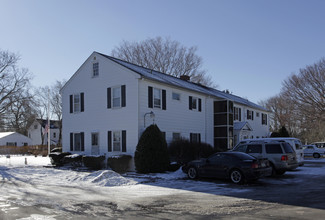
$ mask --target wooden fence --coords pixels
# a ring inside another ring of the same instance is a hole
[[[20,147],[14,146],[0,146],[0,155],[24,155],[28,154],[35,155],[40,155],[44,156],[48,155],[48,146],[44,145],[41,145],[37,146],[24,146]],[[51,146],[51,151],[54,147],[55,149],[55,146]]]

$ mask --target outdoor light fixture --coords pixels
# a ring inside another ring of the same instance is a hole
[[[150,119],[151,117],[153,119],[153,123],[154,125],[154,121],[155,115],[153,111],[149,112],[144,114],[144,127],[146,127],[145,120],[147,115],[150,115]]]

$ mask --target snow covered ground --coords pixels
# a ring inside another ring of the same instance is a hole
[[[144,209],[141,205],[149,206],[163,198],[167,201],[169,197],[175,198],[195,194],[195,198],[204,198],[201,202],[205,209],[188,210],[187,202],[178,202],[177,205],[180,217],[186,211],[199,215],[210,214],[216,211],[212,208],[207,210],[209,198],[214,202],[216,196],[222,196],[223,201],[229,201],[237,203],[242,201],[244,196],[256,191],[256,186],[236,186],[227,181],[192,181],[187,179],[185,174],[180,170],[173,172],[158,174],[143,174],[129,173],[121,175],[111,170],[87,171],[78,171],[66,169],[50,168],[50,159],[46,157],[22,156],[12,156],[8,158],[0,155],[0,184],[1,188],[0,203],[0,219],[19,219],[23,220],[42,219],[61,219],[70,218],[87,219],[91,216],[110,218],[117,217],[117,213],[135,211]],[[299,167],[297,171],[286,174],[286,178],[268,178],[260,180],[259,184],[280,185],[299,184],[304,181],[300,176],[312,177],[325,175],[324,169],[325,157],[318,160],[311,159],[306,160],[306,166]],[[156,201],[151,199],[158,196],[160,199]],[[224,196],[239,195],[238,198]]]

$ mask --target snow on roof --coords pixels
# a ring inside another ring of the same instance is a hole
[[[2,138],[13,134],[16,132],[0,132],[0,138]]]
[[[96,52],[97,53],[135,72],[146,78],[167,84],[187,89],[201,93],[219,98],[233,101],[233,102],[247,106],[265,111],[269,111],[267,109],[248,100],[232,94],[226,93],[216,89],[204,86],[200,84],[188,81],[163,73],[133,64],[126,61],[121,60],[104,54]]]

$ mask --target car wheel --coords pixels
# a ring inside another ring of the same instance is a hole
[[[243,182],[244,181],[244,177],[241,171],[240,171],[236,169],[234,171],[233,169],[230,173],[230,178],[233,183],[239,184]]]
[[[191,167],[189,168],[187,173],[189,178],[192,179],[197,179],[198,177],[198,173],[196,168],[195,167]]]
[[[318,153],[314,153],[313,156],[315,158],[320,158],[320,154]]]
[[[272,171],[271,176],[274,177],[276,176],[277,172],[274,165],[272,164],[271,163]]]

